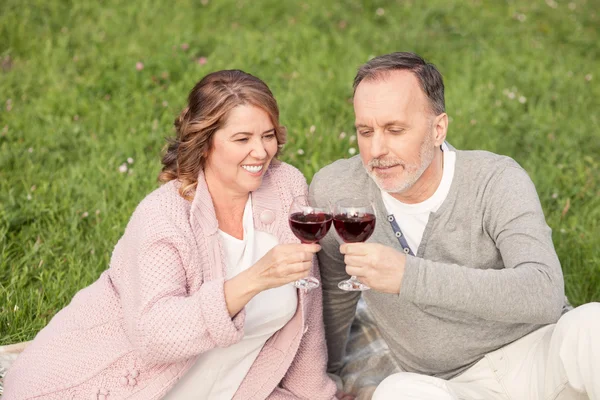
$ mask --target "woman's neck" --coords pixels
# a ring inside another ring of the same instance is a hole
[[[243,239],[243,216],[245,207],[248,199],[249,193],[242,193],[233,191],[225,187],[219,182],[211,178],[210,174],[205,176],[207,185],[214,207],[216,216],[220,230],[238,239]]]

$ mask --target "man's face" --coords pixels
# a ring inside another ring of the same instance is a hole
[[[431,164],[435,154],[435,149],[441,142],[436,134],[437,117],[433,115],[428,99],[422,90],[416,77],[410,71],[392,71],[375,80],[363,81],[357,87],[354,98],[355,122],[358,146],[363,164],[369,174],[383,191],[400,194],[405,192],[415,184]]]

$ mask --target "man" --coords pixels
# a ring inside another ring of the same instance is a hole
[[[372,289],[361,293],[392,355],[403,371],[385,378],[376,389],[373,399],[560,399],[583,398],[600,399],[600,303],[591,303],[566,313],[563,275],[535,188],[527,174],[513,159],[482,151],[458,151],[445,142],[448,126],[442,77],[435,67],[413,53],[394,53],[374,58],[359,69],[354,82],[354,106],[359,156],[337,161],[314,175],[310,190],[318,204],[334,203],[342,198],[361,197],[372,201],[377,211],[376,229],[367,243],[341,244],[334,231],[322,240],[319,256],[324,296],[324,311],[331,372],[339,372],[343,362],[347,337],[361,291],[342,292],[336,284],[352,275]]]

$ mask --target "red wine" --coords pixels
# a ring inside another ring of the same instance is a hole
[[[324,237],[330,228],[332,223],[332,215],[325,213],[318,213],[304,214],[301,212],[297,212],[290,215],[289,220],[290,226],[292,231],[297,238],[301,240],[302,243],[315,243]]]
[[[364,214],[358,217],[354,216],[349,216],[342,214],[338,214],[333,217],[333,222],[337,232],[344,242],[348,243],[363,242],[369,238],[375,229],[376,218],[374,214]]]

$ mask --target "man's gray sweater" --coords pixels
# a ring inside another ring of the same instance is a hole
[[[456,154],[455,173],[449,194],[437,212],[430,215],[416,256],[407,256],[405,271],[399,295],[386,294],[371,290],[364,292],[363,297],[393,355],[403,370],[449,379],[460,373],[489,353],[543,326],[557,321],[565,304],[563,275],[534,185],[524,170],[512,159],[483,151],[460,151],[452,149]],[[338,282],[347,278],[343,257],[339,251],[340,243],[332,229],[321,242],[322,248],[318,255],[322,277],[324,316],[328,346],[330,372],[336,372],[341,368],[348,334],[361,292],[345,292],[337,288]],[[311,183],[310,192],[320,205],[347,197],[367,197],[373,201],[377,210],[377,224],[369,242],[377,242],[403,251],[389,222],[379,189],[363,168],[359,155],[352,158],[337,161],[318,172]]]

